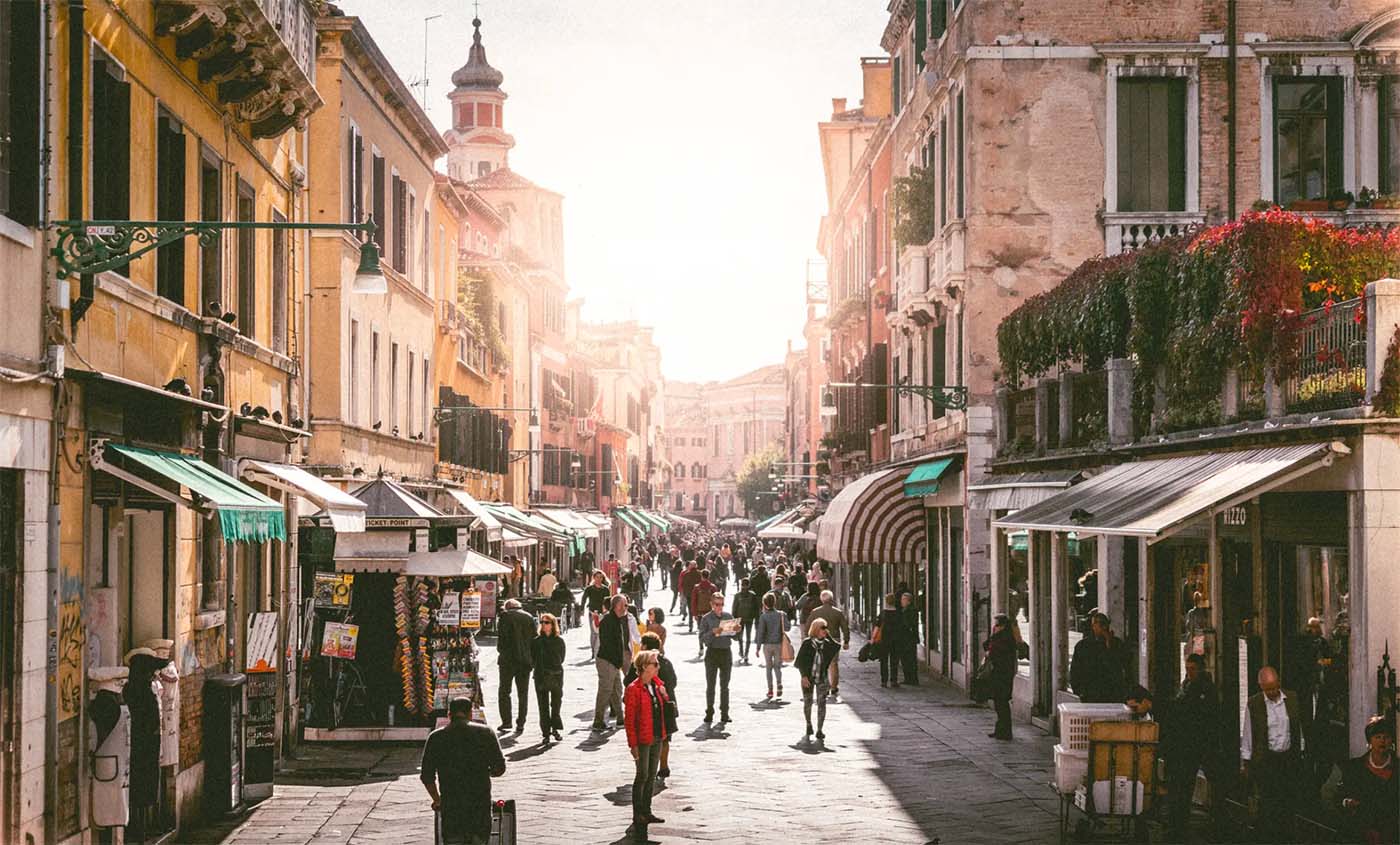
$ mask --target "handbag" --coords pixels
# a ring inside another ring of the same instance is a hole
[[[974,674],[971,686],[971,695],[974,701],[981,703],[989,700],[993,697],[992,692],[994,669],[991,660],[984,660]]]
[[[785,632],[781,640],[781,650],[780,659],[784,662],[791,662],[795,660],[795,651],[790,638]]]

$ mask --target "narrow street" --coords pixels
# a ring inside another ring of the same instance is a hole
[[[881,689],[877,664],[856,662],[857,643],[842,658],[841,702],[829,706],[825,747],[805,743],[799,683],[789,667],[784,700],[767,704],[761,664],[736,665],[731,686],[734,722],[724,730],[703,726],[704,675],[696,637],[671,618],[667,653],[677,667],[682,733],[672,745],[672,777],[654,801],[666,824],[652,826],[651,838],[664,842],[812,841],[906,843],[1042,843],[1056,840],[1056,806],[1051,788],[1053,738],[1019,724],[1015,741],[1001,744],[986,737],[993,720],[990,710],[972,705],[963,692],[938,681],[915,688]],[[417,774],[418,746],[387,744],[305,745],[280,773],[275,794],[236,824],[206,829],[194,842],[251,845],[266,843],[415,843],[432,841],[432,818]],[[495,783],[494,796],[516,800],[521,843],[609,843],[627,840],[632,769],[622,731],[595,737],[590,731],[595,682],[585,629],[570,631],[564,704],[565,742],[546,749],[539,745],[533,703],[526,733],[502,739],[509,771]],[[494,655],[488,641],[482,658],[489,723],[496,727]],[[653,589],[646,605],[669,607],[671,592]]]

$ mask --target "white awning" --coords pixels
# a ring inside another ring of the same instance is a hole
[[[538,507],[534,509],[536,514],[550,520],[566,529],[574,529],[583,537],[593,539],[599,537],[599,527],[579,513],[568,509]]]
[[[784,522],[766,527],[768,528],[759,531],[757,536],[761,539],[799,540],[816,542],[817,535],[791,522]]]
[[[340,557],[335,560],[336,570],[342,572],[384,572],[419,577],[484,577],[508,574],[511,570],[503,564],[491,558],[469,549],[444,548],[431,552],[414,552],[404,557]]]
[[[609,517],[599,513],[585,511],[580,513],[583,517],[602,531],[610,531],[613,526],[612,521]]]
[[[1004,476],[991,476],[976,484],[968,485],[967,490],[972,506],[980,510],[997,511],[1015,511],[1029,507],[1056,495],[1071,486],[1084,475],[1080,470],[1062,470],[1048,472],[1026,473]]]
[[[524,548],[536,545],[538,544],[538,539],[520,534],[509,528],[502,528],[502,535],[503,544],[505,548]]]
[[[1218,513],[1332,463],[1336,456],[1349,454],[1350,450],[1339,441],[1214,453],[1184,457],[1140,461],[1118,466],[1048,499],[993,522],[1001,528],[1144,537],[1152,541],[1164,539],[1202,516]]]
[[[500,521],[487,509],[464,490],[453,488],[446,488],[446,492],[463,508],[478,520],[472,528],[482,528],[486,531],[488,540],[492,542],[501,541],[503,537],[503,527]]]
[[[239,474],[242,478],[266,485],[312,501],[324,509],[337,533],[356,533],[365,531],[367,504],[298,466],[245,459],[240,461]]]

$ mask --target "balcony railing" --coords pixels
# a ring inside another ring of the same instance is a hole
[[[1196,212],[1117,212],[1104,214],[1105,240],[1105,255],[1116,255],[1133,251],[1155,241],[1188,233],[1194,227],[1204,223],[1204,214]]]
[[[1357,298],[1314,310],[1303,315],[1303,325],[1298,334],[1296,367],[1284,385],[1286,407],[1291,412],[1299,413],[1357,406],[1365,402],[1367,383],[1366,370],[1367,336],[1362,300]]]

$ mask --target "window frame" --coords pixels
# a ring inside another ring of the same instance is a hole
[[[1336,74],[1312,74],[1308,75],[1275,75],[1270,79],[1271,109],[1271,127],[1273,200],[1284,205],[1282,190],[1282,137],[1279,124],[1290,116],[1304,114],[1303,110],[1291,109],[1286,112],[1279,107],[1281,87],[1323,84],[1326,95],[1326,102],[1321,113],[1324,124],[1323,178],[1324,182],[1321,197],[1297,196],[1287,201],[1325,200],[1334,192],[1345,189],[1346,173],[1345,127],[1347,103],[1345,78]]]

